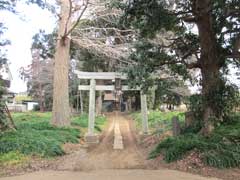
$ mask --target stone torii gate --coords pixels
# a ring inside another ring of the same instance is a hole
[[[96,80],[115,80],[115,84],[117,79],[118,81],[125,80],[128,78],[125,74],[113,72],[87,72],[75,71],[79,79],[83,79],[90,80],[90,85],[79,85],[78,89],[79,91],[84,90],[90,91],[89,94],[89,110],[88,127],[88,131],[85,136],[85,138],[86,142],[91,143],[97,143],[99,142],[98,135],[94,133],[95,117],[95,91],[114,91],[116,90],[116,86],[112,85],[96,85]],[[142,130],[143,134],[148,134],[148,126],[147,105],[147,100],[146,93],[145,95],[142,91],[140,92],[141,96],[141,104],[142,124]],[[140,88],[135,89],[131,89],[127,86],[121,86],[121,91],[127,91],[136,90],[140,91]]]

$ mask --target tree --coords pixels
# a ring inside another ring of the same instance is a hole
[[[161,104],[166,104],[168,109],[170,110],[174,109],[174,106],[179,106],[190,94],[188,87],[185,86],[183,81],[180,81],[175,79],[169,78],[165,78],[167,79],[161,79],[157,80],[156,85],[157,88],[155,90],[155,101],[153,107],[154,109],[158,108]]]
[[[78,68],[84,71],[88,71],[93,72],[101,71],[105,72],[112,71],[120,71],[124,67],[131,63],[127,61],[128,48],[126,48],[131,40],[134,32],[133,30],[128,31],[128,30],[120,27],[118,23],[122,11],[115,8],[111,8],[108,0],[104,1],[100,0],[96,0],[90,2],[91,6],[88,7],[87,12],[88,16],[80,21],[74,30],[72,34],[73,49],[74,53],[73,59],[79,60],[83,64]],[[101,110],[102,98],[102,91],[97,94],[97,105],[96,109],[97,113],[101,113],[100,108]],[[85,101],[86,97],[80,100],[81,102]],[[104,83],[99,79],[97,83]]]
[[[68,88],[69,84],[68,77],[69,68],[70,50],[70,44],[71,40],[70,37],[71,33],[74,29],[80,20],[88,6],[89,0],[83,0],[78,4],[68,0],[60,0],[59,3],[60,7],[59,24],[57,42],[55,50],[54,61],[54,70],[53,93],[53,111],[52,109],[53,114],[51,124],[58,126],[70,126],[70,117],[69,96],[69,92]],[[76,17],[77,14],[77,20],[73,19],[74,15]]]
[[[7,122],[6,120],[5,109],[5,100],[3,99],[3,95],[5,92],[10,82],[6,84],[5,82],[0,75],[0,129],[8,127],[10,127]],[[8,60],[6,57],[5,47],[10,44],[10,41],[6,39],[2,38],[4,32],[7,28],[5,27],[3,23],[0,23],[0,72],[4,66],[5,65],[6,65]],[[15,7],[17,2],[17,0],[0,0],[0,11],[8,11],[12,13],[16,13]],[[24,3],[34,3],[38,5],[39,7],[44,8],[45,6],[45,5],[44,1],[40,0],[25,0]],[[9,114],[8,116],[10,116],[10,111]],[[13,122],[10,123],[13,124]]]
[[[32,63],[26,67],[22,67],[20,70],[20,73],[23,79],[27,81],[28,93],[32,97],[39,102],[39,106],[41,111],[45,111],[45,109],[50,110],[51,110],[52,106],[53,76],[53,60],[55,42],[54,38],[57,37],[55,33],[50,34],[46,34],[44,31],[40,30],[37,34],[33,36],[33,41],[31,50],[32,56]]]
[[[189,77],[187,75],[190,69],[200,69],[202,77],[200,83],[202,87],[203,107],[203,112],[202,117],[204,126],[202,129],[203,134],[207,135],[211,133],[214,128],[214,122],[222,118],[222,112],[218,103],[212,99],[217,99],[217,96],[222,96],[221,92],[225,87],[225,83],[224,74],[229,63],[239,65],[240,31],[239,27],[240,25],[240,0],[218,0],[214,1],[208,0],[173,0],[169,1],[149,0],[139,0],[137,1],[128,1],[128,4],[123,4],[125,9],[125,15],[124,20],[126,25],[133,27],[139,31],[139,42],[137,47],[131,58],[132,58],[138,63],[134,68],[138,70],[138,74],[132,72],[132,76],[139,75],[144,79],[149,78],[150,74],[166,67],[173,72],[183,75],[183,79]],[[199,31],[194,33],[194,27]]]
[[[5,101],[3,97],[3,96],[6,91],[7,86],[5,82],[7,82],[2,79],[1,73],[0,76],[0,131],[5,129],[9,127],[8,125],[6,113],[5,115]],[[4,31],[7,29],[2,22],[1,24],[0,22],[0,73],[4,67],[7,63],[6,53],[5,51],[5,47],[10,44],[10,41],[6,39],[3,38]],[[3,1],[1,0],[0,3],[0,11],[5,10],[13,12],[14,10],[14,5],[12,1]]]

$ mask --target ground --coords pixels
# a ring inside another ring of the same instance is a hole
[[[139,144],[139,137],[136,135],[134,122],[128,116],[116,113],[108,115],[108,123],[100,138],[101,140],[98,145],[87,147],[83,144],[65,144],[64,148],[67,153],[68,154],[53,160],[45,161],[38,165],[35,162],[32,169],[39,171],[18,176],[6,177],[0,179],[5,180],[50,180],[48,179],[54,180],[69,179],[73,180],[77,179],[94,180],[117,179],[136,180],[134,179],[143,180],[147,179],[150,180],[160,179],[177,180],[181,179],[190,180],[199,180],[216,179],[218,178],[203,177],[189,173],[172,170],[168,170],[172,168],[178,169],[177,167],[171,166],[165,166],[161,163],[157,164],[155,160],[147,160],[146,148]],[[114,150],[113,145],[114,133],[113,135],[114,124],[117,120],[119,122],[120,130],[123,137],[124,150]],[[228,176],[224,179],[237,179],[239,175],[237,170],[234,177]],[[213,175],[217,177],[224,177],[224,170],[219,175],[215,174]],[[229,172],[225,171],[228,174],[234,171]],[[207,176],[208,174],[201,173]]]
[[[12,177],[0,178],[3,180],[67,180],[65,179],[76,180],[82,179],[87,180],[105,180],[109,179],[120,180],[124,179],[125,180],[147,180],[145,179],[152,180],[167,180],[165,179],[172,180],[206,180],[210,178],[205,178],[198,176],[181,172],[170,170],[123,170],[117,169],[119,170],[105,170],[89,172],[83,172],[61,171],[42,171],[34,173],[22,175],[23,176]]]

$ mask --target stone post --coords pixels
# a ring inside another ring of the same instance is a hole
[[[147,98],[145,93],[144,95],[142,91],[140,92],[141,96],[141,106],[142,122],[142,128],[143,134],[146,134],[144,135],[148,134],[148,122],[147,107]]]
[[[176,116],[175,115],[172,119],[172,124],[173,130],[172,128],[173,132],[173,136],[177,136],[180,135],[181,131],[180,123],[178,117]]]
[[[98,136],[94,133],[95,119],[95,95],[96,81],[95,79],[91,79],[90,82],[89,100],[89,110],[88,127],[88,132],[85,137],[86,142],[89,143],[98,143]]]

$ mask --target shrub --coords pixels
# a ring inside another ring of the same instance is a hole
[[[230,123],[221,125],[220,127],[216,128],[214,132],[211,137],[207,138],[197,134],[185,134],[178,137],[171,137],[166,139],[159,143],[155,149],[150,153],[150,158],[156,158],[159,154],[163,154],[165,162],[171,162],[182,158],[186,153],[190,151],[195,150],[202,154],[202,160],[208,165],[220,168],[240,167],[240,123],[239,119],[235,119]]]
[[[34,105],[33,107],[33,111],[40,111],[40,106],[38,105]]]

